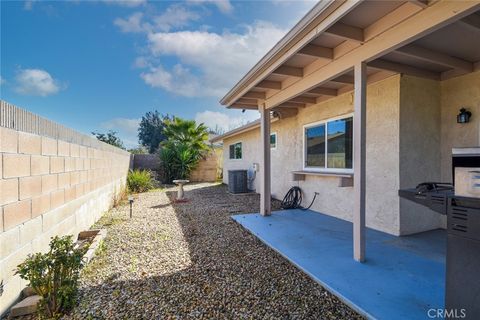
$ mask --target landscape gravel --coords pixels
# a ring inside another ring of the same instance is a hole
[[[108,234],[97,255],[82,272],[79,305],[64,319],[360,319],[360,316],[231,219],[231,215],[259,211],[259,196],[255,194],[241,195],[230,195],[224,185],[201,183],[185,186],[187,203],[172,203],[175,197],[175,188],[157,190],[137,195],[133,207],[133,218],[129,219],[129,205],[125,204],[111,210],[93,227],[108,228]]]

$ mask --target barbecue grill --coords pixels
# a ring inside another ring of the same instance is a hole
[[[445,308],[447,312],[462,312],[466,315],[465,319],[480,319],[480,278],[477,273],[480,268],[480,148],[463,148],[452,150],[452,171],[454,179],[454,184],[428,182],[419,184],[416,188],[405,189],[399,190],[399,196],[431,209],[440,214],[447,215],[447,240]]]

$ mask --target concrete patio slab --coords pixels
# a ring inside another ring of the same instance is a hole
[[[352,223],[315,212],[297,209],[274,212],[269,218],[256,214],[235,215],[232,218],[315,280],[361,314],[371,319],[428,319],[428,309],[444,308],[446,234],[444,230],[431,231],[411,236],[397,237],[367,228],[367,259],[365,263],[359,263],[353,260]]]

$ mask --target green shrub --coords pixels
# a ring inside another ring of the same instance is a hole
[[[138,193],[145,192],[153,188],[153,181],[152,176],[150,171],[146,170],[131,170],[127,177],[127,186],[129,191],[134,193]]]
[[[74,307],[78,290],[78,282],[80,271],[83,265],[83,256],[88,248],[74,248],[74,244],[71,236],[60,237],[56,236],[50,241],[50,250],[46,253],[38,253],[28,256],[24,262],[17,266],[16,273],[23,279],[29,281],[29,285],[42,298],[40,302],[38,311],[41,318],[59,318]]]

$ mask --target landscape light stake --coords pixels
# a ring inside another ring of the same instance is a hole
[[[133,196],[129,196],[128,198],[130,206],[130,219],[132,218],[133,204],[134,200]]]

